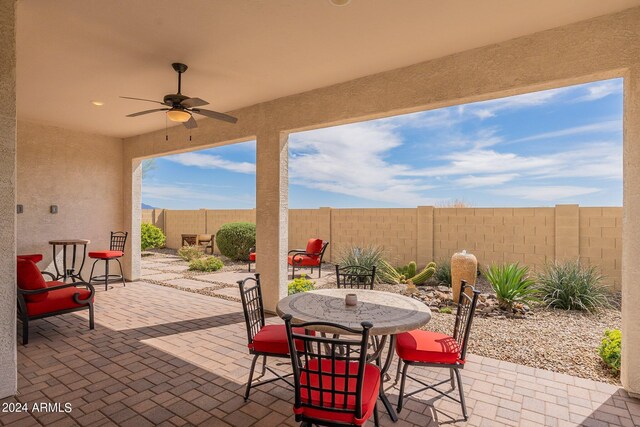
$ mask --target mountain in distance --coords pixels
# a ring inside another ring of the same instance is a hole
[[[156,209],[156,208],[150,205],[143,203],[141,205],[142,210],[143,209]]]

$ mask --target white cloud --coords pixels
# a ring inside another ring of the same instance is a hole
[[[587,102],[597,100],[613,94],[617,94],[622,92],[623,87],[621,79],[617,79],[613,80],[609,80],[590,84],[586,86],[587,94],[575,99],[574,102]]]
[[[604,132],[613,132],[622,130],[622,122],[619,120],[611,120],[592,124],[573,127],[550,132],[546,132],[510,141],[510,143],[524,142],[562,137],[583,134],[590,134]]]
[[[167,156],[166,159],[186,166],[193,166],[206,169],[221,169],[239,173],[250,174],[255,174],[255,164],[247,162],[236,162],[224,159],[220,156],[216,155],[197,153],[184,153],[175,155]]]
[[[465,187],[470,188],[501,185],[507,182],[511,181],[519,176],[519,174],[496,174],[494,175],[476,176],[472,175],[466,176],[455,180],[454,184]]]
[[[489,191],[497,195],[537,201],[551,202],[578,196],[596,193],[601,189],[591,187],[569,186],[562,186],[543,185],[539,186],[519,186],[507,187]]]

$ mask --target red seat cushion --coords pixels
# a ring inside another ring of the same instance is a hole
[[[459,359],[460,353],[460,349],[458,343],[453,337],[443,334],[429,331],[418,330],[397,334],[396,350],[399,357],[405,360],[417,362],[434,363],[453,364],[457,362],[464,363]]]
[[[362,418],[355,418],[354,414],[342,413],[307,407],[294,408],[294,413],[312,418],[349,424],[362,425],[368,420],[373,413],[379,392],[380,380],[380,373],[379,368],[371,364],[365,364],[364,377],[362,391]],[[321,375],[315,374],[310,374],[310,384],[314,387],[319,387],[322,380],[323,389],[331,390],[332,386],[332,361],[324,358],[321,363],[321,371],[326,374]],[[300,379],[301,387],[301,402],[320,406],[320,392],[316,390],[311,390],[311,398],[305,386],[309,380],[307,374],[303,372]],[[345,396],[339,393],[335,394],[335,402],[332,401],[332,395],[330,391],[324,391],[322,406],[329,408],[335,407],[343,408]],[[349,374],[355,378],[350,378],[346,388],[351,392],[356,392],[357,381],[356,377],[359,365],[357,362],[349,362]],[[333,386],[335,391],[343,391],[346,387],[344,378],[337,377]],[[346,361],[335,361],[335,373],[344,374],[347,366]],[[356,400],[354,394],[347,397],[346,409],[355,410]],[[312,370],[318,370],[318,359],[311,359],[308,366]]]
[[[318,254],[322,251],[323,241],[320,239],[309,239],[308,244],[307,242],[306,252],[309,254],[314,254],[314,253]]]
[[[91,258],[104,259],[116,258],[124,256],[122,251],[92,251],[94,252],[89,252],[88,256]]]
[[[70,287],[66,288],[49,291],[46,299],[42,301],[38,302],[27,303],[27,312],[29,316],[33,316],[42,314],[51,313],[74,308],[86,306],[81,304],[76,304],[73,298],[74,293],[79,293],[79,297],[81,300],[85,300],[90,296],[90,291],[83,288]],[[46,287],[52,287],[62,285],[62,282],[46,282]]]
[[[254,261],[255,263],[256,257],[256,253],[253,253],[253,252],[249,254],[249,261]]]
[[[30,260],[35,263],[42,261],[43,257],[43,255],[41,254],[25,254],[23,255],[17,255],[18,260],[19,259],[23,259]]]
[[[285,355],[289,354],[288,340],[285,325],[266,325],[254,336],[253,343],[249,344],[248,347],[256,352],[263,353],[280,354]],[[304,335],[305,332],[304,328],[293,328],[293,333]],[[303,343],[301,341],[296,342],[296,346],[299,351],[303,351]],[[310,334],[315,335],[314,331],[310,331]]]
[[[288,255],[288,264],[298,266],[320,266],[320,261],[319,257],[312,257],[304,255]]]
[[[19,258],[17,261],[17,284],[20,289],[25,290],[34,290],[47,288],[46,283],[40,271],[33,261]],[[45,300],[47,297],[48,292],[42,292],[44,293],[33,295],[25,295],[26,302],[37,302]]]

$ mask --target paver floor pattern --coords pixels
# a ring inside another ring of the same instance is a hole
[[[113,425],[142,427],[155,425],[266,426],[297,425],[292,415],[293,390],[277,383],[253,390],[249,402],[244,402],[242,397],[251,359],[246,348],[246,334],[241,306],[235,302],[142,282],[134,282],[96,295],[96,330],[88,331],[86,313],[64,315],[32,322],[32,332],[29,346],[19,345],[18,363],[19,395],[0,401],[0,410],[8,403],[25,402],[31,410],[34,402],[71,403],[71,412],[0,412],[0,425],[92,426]],[[529,425],[534,426],[584,426],[640,425],[640,403],[618,387],[543,370],[470,355],[463,376],[470,419],[462,422],[458,404],[437,397],[433,392],[423,392],[409,399],[395,425],[381,409],[381,425],[386,426],[464,425],[475,426]],[[447,371],[423,369],[413,372],[426,380],[441,379],[448,377]],[[397,390],[390,381],[387,385],[392,402],[397,401]],[[285,364],[276,368],[283,371],[291,369]],[[279,323],[280,319],[273,317],[268,322]],[[409,382],[408,391],[417,386]]]

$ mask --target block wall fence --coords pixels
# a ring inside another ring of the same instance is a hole
[[[429,206],[420,206],[416,208],[384,208],[338,209],[323,207],[316,209],[289,209],[289,248],[304,248],[309,238],[316,237],[331,241],[324,259],[334,262],[342,250],[354,245],[364,246],[375,245],[383,247],[391,262],[404,265],[414,259],[421,266],[432,260],[448,259],[455,252],[465,249],[475,255],[482,266],[495,263],[518,262],[538,270],[547,262],[581,259],[582,264],[598,266],[606,277],[605,281],[616,290],[620,290],[621,278],[622,236],[622,207],[581,207],[577,205],[557,205],[543,208],[440,208]],[[152,223],[162,229],[167,236],[167,248],[178,248],[181,244],[181,233],[215,234],[223,223],[239,221],[255,222],[255,209],[241,210],[177,210],[153,209],[142,211],[142,221]]]

